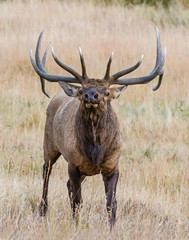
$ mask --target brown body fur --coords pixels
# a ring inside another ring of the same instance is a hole
[[[111,100],[118,97],[125,87],[117,88],[110,88],[105,80],[86,79],[81,87],[70,85],[63,83],[59,83],[64,90],[58,93],[51,101],[47,109],[47,116],[44,139],[44,162],[43,172],[44,182],[42,199],[39,210],[41,215],[45,215],[47,210],[47,205],[48,183],[53,164],[54,164],[61,154],[68,163],[68,167],[69,179],[67,185],[74,217],[76,216],[77,210],[82,202],[81,193],[81,183],[86,176],[90,176],[101,173],[103,177],[107,202],[107,210],[109,215],[110,227],[114,225],[115,221],[117,204],[115,196],[118,177],[119,176],[118,163],[121,152],[121,145],[122,139],[116,114],[111,106]],[[92,101],[90,98],[92,95]]]
[[[82,115],[80,107],[80,103],[78,99],[68,97],[62,90],[53,99],[49,105],[47,111],[47,118],[45,130],[44,149],[45,156],[48,156],[45,162],[49,164],[49,156],[54,155],[61,153],[67,162],[78,168],[83,175],[89,176],[97,174],[101,172],[106,173],[118,168],[118,160],[121,153],[121,136],[118,125],[116,114],[110,105],[108,106],[109,110],[108,112],[103,112],[104,115],[99,115],[94,112],[92,117],[90,111],[85,117],[86,125],[82,124]],[[95,147],[96,142],[98,145],[95,153],[100,155],[96,162],[88,158],[84,152],[90,148]],[[93,146],[90,146],[90,138],[96,138],[91,140]],[[91,135],[90,135],[89,128],[91,131]],[[85,139],[87,134],[88,139]],[[88,145],[86,145],[88,140]]]

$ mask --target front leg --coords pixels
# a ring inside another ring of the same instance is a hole
[[[81,202],[82,204],[81,189],[81,183],[84,178],[82,178],[80,173],[79,169],[70,164],[69,163],[68,168],[69,179],[67,183],[67,184],[69,196],[70,197],[71,207],[73,211],[73,217],[77,219],[75,220],[78,221],[78,212]]]
[[[117,208],[116,193],[116,188],[119,175],[119,170],[116,170],[108,174],[104,174],[103,176],[104,186],[105,184],[105,189],[107,204],[107,209],[109,220],[110,226],[110,230],[111,230],[115,223],[116,213]]]

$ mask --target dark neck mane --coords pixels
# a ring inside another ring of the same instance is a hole
[[[79,107],[76,118],[76,131],[79,142],[78,141],[78,146],[80,150],[87,160],[93,163],[97,166],[102,162],[104,158],[110,154],[114,149],[112,142],[114,141],[116,137],[119,133],[119,129],[116,115],[110,104],[108,104],[107,109],[103,110],[89,109],[82,110],[81,106]]]

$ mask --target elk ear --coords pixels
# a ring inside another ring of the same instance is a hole
[[[121,87],[115,87],[111,88],[114,90],[114,99],[117,99],[121,94],[127,87],[128,86],[123,86]]]
[[[75,86],[75,85],[68,84],[64,82],[58,81],[60,82],[58,82],[61,87],[68,96],[73,97],[77,97],[77,94],[79,86]]]

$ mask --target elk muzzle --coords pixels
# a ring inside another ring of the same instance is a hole
[[[91,108],[92,107],[97,108],[99,104],[99,94],[94,90],[90,90],[86,92],[84,96],[84,101],[85,105],[87,108]]]

